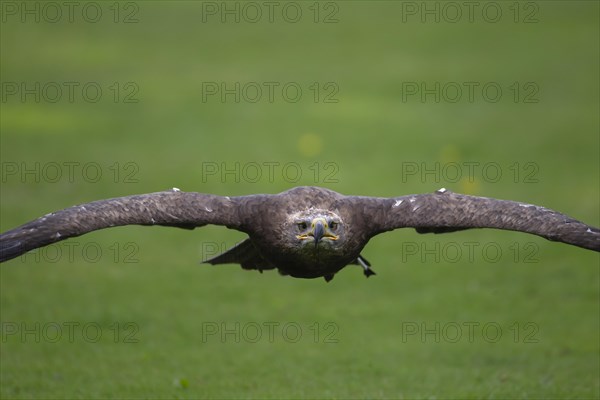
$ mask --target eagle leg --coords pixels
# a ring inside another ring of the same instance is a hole
[[[376,275],[376,273],[369,267],[371,266],[370,262],[360,255],[359,255],[355,261],[354,260],[353,264],[357,264],[361,266],[363,269],[364,274],[367,278],[372,275]]]

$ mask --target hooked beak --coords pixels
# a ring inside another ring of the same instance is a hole
[[[312,235],[314,239],[314,243],[316,249],[317,248],[319,241],[323,238],[325,231],[324,225],[322,221],[320,220],[316,220],[318,221],[313,222],[313,226]]]

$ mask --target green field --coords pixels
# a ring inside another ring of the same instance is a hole
[[[127,3],[81,2],[70,14],[62,2],[2,2],[0,66],[2,86],[0,153],[2,163],[0,229],[4,231],[54,210],[97,199],[176,188],[223,195],[279,192],[298,185],[319,185],[347,194],[386,196],[431,192],[443,186],[456,192],[524,201],[558,210],[595,226],[600,226],[599,3],[594,1],[474,2],[472,13],[463,3],[382,1],[245,3],[136,1]],[[402,230],[375,237],[363,252],[378,274],[366,280],[356,265],[344,269],[330,283],[241,270],[237,265],[209,266],[198,263],[245,238],[242,233],[212,226],[192,231],[134,226],[100,231],[35,252],[0,265],[1,304],[0,397],[8,399],[75,398],[391,398],[600,398],[600,259],[597,253],[515,232],[484,230],[433,236]]]

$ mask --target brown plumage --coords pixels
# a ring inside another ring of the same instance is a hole
[[[473,228],[492,228],[524,232],[600,252],[600,230],[557,212],[546,208],[518,202],[455,194],[442,188],[434,193],[388,198],[346,196],[320,187],[297,187],[281,193],[228,197],[175,190],[96,201],[54,212],[0,235],[0,261],[7,261],[35,248],[104,228],[126,225],[159,225],[192,229],[209,224],[221,225],[247,233],[249,238],[222,254],[205,262],[212,264],[237,263],[246,269],[278,269],[281,274],[304,278],[324,277],[327,281],[348,264],[362,265],[366,276],[374,274],[360,253],[371,237],[394,229],[412,227],[420,233],[442,233]]]

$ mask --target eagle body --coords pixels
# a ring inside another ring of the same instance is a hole
[[[239,218],[243,223],[240,229],[248,234],[249,238],[230,250],[214,258],[204,261],[210,264],[238,263],[245,269],[255,269],[260,271],[277,268],[281,274],[299,278],[308,278],[325,277],[328,281],[340,270],[349,264],[359,264],[360,252],[370,239],[361,229],[352,229],[363,225],[364,216],[355,212],[344,201],[345,196],[328,189],[317,187],[297,187],[271,197],[266,201],[257,202],[243,197],[231,200],[241,202]],[[299,231],[296,226],[304,220],[308,225],[314,218],[323,218],[328,221],[338,221],[338,235],[343,236],[343,240],[332,241],[322,240],[315,245],[310,241],[304,241],[297,238]],[[364,272],[368,276],[374,273],[367,266]]]
[[[429,193],[387,198],[381,197],[347,196],[328,189],[310,186],[293,188],[279,194],[262,194],[232,197],[182,191],[175,188],[168,191],[114,198],[86,203],[50,213],[0,235],[0,263],[12,259],[28,251],[96,230],[126,225],[156,225],[191,229],[209,224],[220,225],[246,233],[248,238],[228,251],[204,262],[215,265],[232,263],[240,264],[242,268],[261,271],[277,269],[281,274],[299,278],[312,278],[323,277],[327,281],[348,264],[360,265],[367,277],[374,274],[369,263],[360,253],[373,235],[401,228],[413,228],[419,233],[445,233],[474,228],[492,228],[523,232],[595,251],[600,251],[600,230],[551,209],[521,202],[457,194],[444,189]]]

